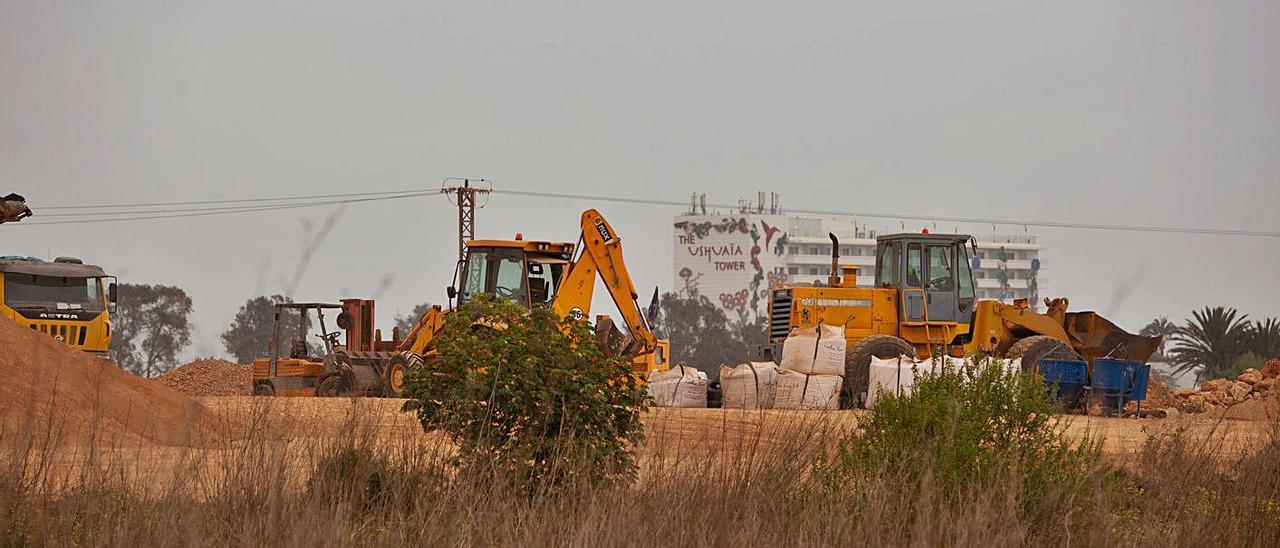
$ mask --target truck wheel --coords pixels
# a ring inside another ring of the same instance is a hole
[[[316,397],[337,397],[341,390],[341,381],[338,375],[331,375],[322,379],[316,389]]]
[[[1041,360],[1052,356],[1073,359],[1080,359],[1079,355],[1066,343],[1052,337],[1040,335],[1036,335],[1017,340],[1008,350],[1004,356],[1011,359],[1022,359],[1021,366],[1022,372],[1039,372],[1039,364]]]
[[[256,396],[269,397],[275,395],[275,392],[272,386],[269,382],[265,382],[254,385],[253,393]]]
[[[857,342],[846,352],[844,385],[841,394],[841,409],[864,408],[868,390],[870,362],[872,358],[889,359],[905,356],[915,358],[916,352],[914,347],[900,338],[889,335],[872,335]]]

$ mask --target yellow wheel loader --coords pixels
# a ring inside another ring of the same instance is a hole
[[[598,211],[591,209],[581,214],[581,232],[577,245],[569,242],[527,241],[520,236],[513,240],[474,240],[466,243],[465,260],[458,266],[457,285],[448,287],[449,300],[457,299],[459,305],[483,293],[517,302],[526,306],[548,305],[561,317],[588,317],[597,278],[602,281],[620,314],[629,334],[625,337],[613,327],[613,321],[605,315],[596,317],[596,331],[608,355],[632,357],[636,375],[646,378],[650,371],[668,369],[669,342],[655,337],[637,301],[638,296],[623,257],[620,237]],[[429,358],[428,344],[439,333],[447,310],[437,304],[427,312],[407,335],[400,347],[397,362],[408,368],[419,366]]]
[[[1158,346],[1161,338],[1132,335],[1094,312],[1067,312],[1067,299],[1045,299],[1046,313],[1034,312],[1023,298],[1010,305],[995,300],[977,300],[970,261],[976,251],[976,242],[970,235],[918,233],[878,236],[874,288],[855,287],[858,266],[839,264],[839,242],[833,233],[831,271],[826,285],[788,285],[771,291],[768,354],[779,357],[781,344],[793,327],[806,328],[821,324],[843,326],[847,341],[846,370],[842,406],[859,406],[866,401],[870,358],[923,357],[942,355],[964,357],[982,354],[998,357],[1021,358],[1024,370],[1038,370],[1040,360],[1051,356],[1087,359],[1091,370],[1094,359],[1105,356],[1146,361]]]

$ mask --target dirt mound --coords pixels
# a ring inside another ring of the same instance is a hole
[[[1154,409],[1176,407],[1177,401],[1174,397],[1172,392],[1166,384],[1151,377],[1148,382],[1147,397],[1144,403],[1144,408]]]
[[[21,327],[7,319],[0,319],[0,371],[4,371],[4,382],[0,382],[0,435],[10,439],[32,438],[33,443],[84,443],[92,440],[169,445],[185,445],[210,436],[218,426],[218,421],[198,402],[166,386],[128,374],[106,361],[76,350],[45,335]]]
[[[251,394],[251,367],[219,359],[207,359],[194,361],[156,376],[154,380],[190,396],[235,396]]]

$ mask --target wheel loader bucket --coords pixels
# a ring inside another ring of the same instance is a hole
[[[1110,356],[1114,358],[1135,360],[1146,362],[1159,346],[1162,337],[1149,337],[1131,334],[1094,312],[1066,313],[1065,327],[1075,350],[1091,364],[1098,357]]]

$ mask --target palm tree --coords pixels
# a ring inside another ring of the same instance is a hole
[[[1178,327],[1164,316],[1162,316],[1153,320],[1138,333],[1143,336],[1154,337],[1161,337],[1161,341],[1156,350],[1156,355],[1161,359],[1165,359],[1165,350],[1166,346],[1172,337],[1178,333]]]
[[[1280,319],[1274,318],[1265,318],[1267,319],[1254,321],[1248,328],[1248,350],[1263,359],[1280,358]]]
[[[1193,312],[1193,319],[1187,321],[1184,327],[1180,328],[1174,339],[1175,344],[1170,351],[1176,375],[1199,368],[1197,379],[1213,378],[1232,368],[1237,357],[1246,352],[1246,345],[1249,339],[1249,325],[1246,315],[1239,314],[1236,309],[1218,306]]]

